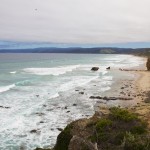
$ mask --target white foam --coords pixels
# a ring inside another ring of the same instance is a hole
[[[16,71],[11,71],[13,72],[9,72],[12,74],[16,74]]]
[[[71,81],[63,84],[58,88],[58,91],[66,91],[74,88],[80,86],[84,85],[92,81],[93,80],[97,79],[99,76],[91,77],[84,76],[80,76],[80,77],[79,79],[79,75],[78,77],[73,77]]]
[[[65,72],[70,72],[75,69],[79,67],[81,65],[73,65],[69,66],[64,66],[53,68],[26,68],[22,70],[30,74],[41,75],[53,75],[57,76],[63,74],[67,73]]]
[[[53,95],[48,99],[50,99],[54,98],[59,97],[59,94],[57,93]]]
[[[15,84],[11,84],[13,85],[3,86],[5,87],[0,87],[0,93],[5,92],[9,90],[14,87],[15,87]]]

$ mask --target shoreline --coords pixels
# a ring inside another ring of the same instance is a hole
[[[140,99],[140,103],[135,107],[133,107],[131,111],[135,112],[136,113],[142,118],[148,122],[148,127],[150,127],[150,119],[149,121],[150,113],[150,71],[145,71],[147,72],[139,72],[140,77],[139,77],[137,81],[137,85],[138,89],[137,90],[140,94],[139,101]]]
[[[133,70],[129,73],[134,74],[135,79],[121,80],[120,79],[117,89],[112,89],[106,93],[113,94],[109,92],[112,90],[117,90],[114,95],[119,94],[128,98],[132,96],[133,99],[130,102],[135,104],[124,107],[122,106],[108,108],[107,103],[100,102],[99,106],[97,106],[97,110],[93,116],[89,118],[80,119],[72,122],[61,132],[57,138],[56,144],[53,150],[60,150],[65,145],[65,150],[74,150],[82,148],[80,147],[90,150],[97,150],[101,147],[105,147],[104,149],[110,146],[113,149],[117,149],[117,144],[111,143],[114,148],[113,148],[106,142],[110,139],[117,140],[116,136],[119,136],[120,142],[120,146],[124,146],[121,143],[123,142],[122,140],[129,134],[138,139],[139,137],[139,141],[135,139],[135,144],[131,143],[132,148],[141,144],[141,140],[143,140],[143,145],[141,146],[144,148],[148,146],[144,142],[149,140],[150,119],[149,121],[150,113],[150,72],[145,70],[141,71],[133,71]],[[116,122],[111,116],[112,114],[112,110],[114,110],[115,114],[120,112],[119,117],[123,119],[128,118],[129,120],[124,122],[123,120],[118,121],[118,125]],[[112,128],[108,134],[107,127],[109,123],[116,124],[113,128],[110,124],[110,128]],[[125,127],[125,131],[121,137],[120,134],[119,127]],[[135,128],[140,130],[135,130],[137,133],[133,132],[132,134],[132,129]],[[129,104],[128,100],[122,101]],[[140,134],[144,137],[145,141],[142,139]],[[135,125],[132,123],[137,121],[140,123],[135,123]],[[97,133],[98,128],[98,124],[100,129]],[[106,128],[105,132],[101,129]],[[133,122],[129,122],[130,118]],[[104,139],[104,134],[107,139]],[[141,122],[140,128],[138,126]],[[98,135],[99,132],[103,134]],[[141,133],[138,135],[138,132],[143,132]],[[67,140],[64,145],[65,139]],[[124,74],[127,71],[123,71]],[[120,94],[120,90],[123,91]],[[144,125],[145,122],[148,125]],[[132,128],[129,131],[128,128]],[[35,149],[38,150],[43,150],[41,149]],[[128,116],[123,116],[126,114]],[[119,149],[122,148],[118,146]],[[90,138],[94,138],[94,140]],[[115,130],[115,132],[112,131]],[[111,100],[106,100],[109,101]]]
[[[103,114],[105,111],[108,112],[107,109],[111,107],[119,107],[128,109],[132,109],[141,103],[144,99],[144,91],[146,90],[142,90],[146,85],[149,90],[150,88],[149,84],[150,82],[147,82],[148,79],[146,79],[146,81],[142,81],[145,80],[145,77],[147,78],[148,71],[146,71],[146,65],[145,67],[146,62],[146,58],[143,58],[144,63],[137,67],[133,67],[129,69],[118,70],[114,70],[119,73],[123,72],[122,73],[123,76],[129,76],[125,78],[121,77],[120,79],[115,79],[116,81],[111,85],[111,89],[107,91],[105,91],[102,95],[103,97],[107,97],[105,96],[112,98],[110,97],[119,98],[116,100],[108,100],[104,102],[105,101],[98,101],[95,106],[95,112],[101,111]],[[143,84],[141,83],[145,82],[148,84]],[[131,78],[129,77],[132,76]]]
[[[124,108],[134,113],[135,113],[141,118],[148,122],[148,126],[150,129],[150,119],[149,121],[150,115],[150,71],[147,71],[146,66],[146,57],[142,57],[145,62],[145,64],[141,65],[138,67],[134,67],[130,70],[125,70],[121,71],[124,73],[127,72],[130,74],[134,75],[135,78],[130,80],[131,79],[121,80],[115,83],[117,86],[117,88],[113,90],[114,89],[110,89],[110,90],[105,92],[104,95],[109,95],[113,96],[109,93],[116,93],[113,95],[121,95],[125,96],[125,92],[127,98],[133,97],[133,100],[129,101],[124,101],[123,99],[121,105],[120,105],[117,103],[121,101],[115,101],[117,105],[115,106],[122,108]],[[105,103],[105,105],[101,105],[98,103],[97,102],[95,114],[108,114],[109,112],[109,108],[112,107],[112,105],[109,107],[108,104]],[[126,84],[127,89],[126,90],[123,86]],[[121,94],[120,93],[120,89],[122,89]],[[130,93],[128,96],[127,93]],[[114,85],[111,86],[114,87]],[[123,105],[126,104],[128,105]]]
[[[83,131],[86,126],[86,124],[95,119],[93,118],[101,118],[101,117],[109,114],[109,108],[111,107],[114,106],[116,106],[120,108],[124,108],[127,110],[136,114],[142,119],[148,122],[148,127],[150,127],[150,123],[149,119],[150,115],[150,99],[148,104],[147,102],[146,104],[147,94],[149,93],[150,89],[150,72],[146,71],[144,64],[138,67],[132,67],[134,68],[129,71],[124,70],[120,71],[124,74],[133,75],[133,78],[129,79],[123,79],[123,78],[112,84],[112,88],[104,93],[102,96],[113,97],[123,97],[127,98],[126,100],[107,100],[101,99],[96,102],[95,109],[95,113],[92,117],[88,118],[80,119],[72,122],[76,127],[76,122],[79,129],[81,126]],[[64,130],[65,132],[66,127],[65,129],[59,134],[63,133]],[[132,100],[127,100],[129,99],[128,98],[132,98]],[[110,104],[110,107],[107,105]],[[114,105],[111,106],[111,103],[112,104]],[[144,59],[146,60],[147,59],[143,58]]]

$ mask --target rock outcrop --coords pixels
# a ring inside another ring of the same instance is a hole
[[[74,135],[70,141],[68,148],[68,150],[81,150],[79,149],[88,150],[98,150],[97,147],[97,145],[92,143],[92,142],[86,140],[82,138],[75,135],[75,137]]]
[[[94,71],[98,71],[99,69],[99,67],[92,67],[91,70]]]
[[[91,96],[88,98],[93,99],[99,99],[108,101],[111,100],[133,100],[133,98],[123,97],[111,97],[103,96],[105,97],[97,96]],[[128,96],[129,96],[129,95],[128,94]]]
[[[149,135],[149,128],[147,127],[147,123],[142,120],[135,114],[128,111],[128,110],[115,107],[108,109],[108,113],[96,113],[93,117],[86,119],[80,119],[71,123],[58,135],[57,140],[55,147],[51,149],[51,150],[109,150],[130,150],[137,149],[135,150],[144,149],[150,149],[150,145],[147,143],[150,143]],[[50,149],[35,149],[38,150],[50,150]]]
[[[150,71],[150,56],[147,60],[146,66],[148,71]]]
[[[110,70],[110,67],[105,68],[108,70]]]

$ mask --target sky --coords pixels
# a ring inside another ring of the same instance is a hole
[[[146,43],[150,48],[150,0],[0,0],[0,41],[10,41],[33,42],[47,42],[51,43],[80,44],[96,44],[103,45],[107,44],[109,45],[117,43]]]

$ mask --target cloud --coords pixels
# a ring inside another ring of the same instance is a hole
[[[0,40],[13,40],[30,41],[34,41],[58,43],[83,43],[99,44],[108,43],[131,42],[150,42],[150,8],[150,0],[86,0],[1,0],[0,11]]]

